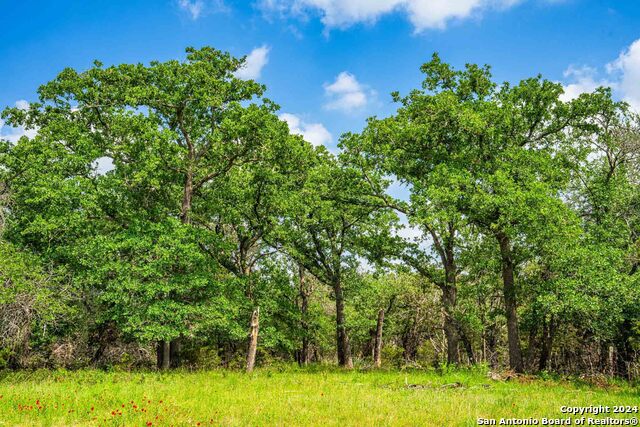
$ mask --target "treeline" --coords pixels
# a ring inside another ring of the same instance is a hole
[[[292,134],[259,83],[234,77],[244,61],[212,48],[188,49],[186,60],[105,66],[97,62],[87,71],[65,70],[38,90],[39,100],[24,108],[8,108],[1,114],[7,125],[37,130],[35,136],[0,144],[0,280],[0,366],[13,369],[64,366],[247,367],[280,361],[335,362],[342,366],[454,365],[484,363],[496,369],[637,376],[640,332],[640,119],[624,102],[616,102],[606,87],[567,101],[561,85],[537,76],[516,84],[495,84],[488,67],[469,65],[457,70],[435,56],[422,67],[423,85],[405,95],[392,93],[398,112],[387,118],[370,118],[362,132],[342,135],[338,155]]]

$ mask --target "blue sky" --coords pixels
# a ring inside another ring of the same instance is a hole
[[[552,0],[260,0],[242,1],[226,0],[30,1],[0,1],[0,107],[35,100],[38,85],[51,79],[66,66],[87,69],[95,58],[107,64],[183,58],[185,47],[210,45],[238,56],[249,55],[249,63],[242,75],[255,78],[268,86],[267,96],[278,103],[292,130],[303,133],[313,142],[335,147],[341,132],[361,130],[367,117],[388,115],[395,109],[388,94],[395,90],[405,92],[421,84],[419,66],[437,50],[444,60],[460,67],[466,62],[491,63],[496,79],[514,81],[540,73],[567,86],[567,98],[602,84],[614,86],[616,96],[640,107],[640,1]],[[0,136],[12,138],[22,132],[1,126]]]

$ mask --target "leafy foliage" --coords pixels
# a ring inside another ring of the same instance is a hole
[[[25,109],[7,108],[1,115],[8,125],[37,130],[34,137],[0,143],[0,277],[5,284],[0,293],[1,363],[12,366],[109,364],[135,366],[172,359],[171,364],[240,366],[246,349],[249,320],[260,309],[258,361],[295,360],[302,363],[327,361],[335,351],[340,365],[367,364],[381,333],[386,364],[437,365],[481,362],[521,370],[595,371],[631,377],[637,371],[640,336],[640,190],[640,117],[603,87],[565,103],[562,86],[538,76],[515,84],[494,82],[490,67],[471,64],[457,70],[436,56],[422,66],[423,85],[405,95],[392,94],[398,112],[386,118],[370,118],[363,132],[343,134],[337,155],[294,136],[276,114],[279,106],[264,97],[264,85],[235,77],[244,60],[208,47],[187,50],[184,60],[105,66],[97,61],[86,71],[66,69],[38,90],[39,100]],[[398,197],[391,187],[401,186],[409,196]]]

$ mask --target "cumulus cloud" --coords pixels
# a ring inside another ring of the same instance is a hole
[[[244,66],[235,73],[235,76],[241,79],[256,79],[260,78],[262,70],[269,60],[270,47],[264,45],[254,49],[247,55]]]
[[[345,71],[338,75],[333,83],[324,84],[325,94],[329,100],[324,107],[329,110],[338,110],[349,113],[359,110],[367,106],[375,95],[375,93],[359,82],[354,75]]]
[[[449,21],[455,19],[463,19],[469,17],[473,12],[482,8],[490,6],[490,2],[479,0],[459,0],[455,1],[445,0],[414,0],[406,2],[405,6],[407,10],[409,19],[417,33],[431,28],[440,29],[444,29]]]
[[[290,15],[298,17],[305,16],[310,12],[319,13],[322,21],[326,28],[346,28],[358,23],[372,23],[384,15],[396,12],[403,13],[413,25],[417,33],[429,29],[444,29],[451,20],[467,18],[477,12],[489,9],[504,9],[512,6],[524,0],[376,0],[261,0],[257,2],[263,11],[276,12],[283,14],[289,11]]]
[[[564,85],[564,94],[560,97],[562,101],[566,102],[574,99],[583,93],[589,93],[595,91],[597,88],[602,86],[615,87],[615,82],[610,82],[604,79],[597,78],[597,70],[591,67],[586,66],[580,67],[576,67],[572,65],[563,73],[565,80],[572,82]]]
[[[8,141],[12,143],[16,143],[21,137],[25,136],[29,138],[34,138],[37,134],[37,129],[26,129],[22,127],[13,128],[15,127],[6,126],[6,125],[4,120],[0,119],[0,139]],[[19,100],[15,102],[15,107],[25,110],[29,108],[29,103],[25,100]]]
[[[628,102],[635,110],[640,112],[640,39],[638,39],[620,54],[617,59],[605,65],[603,73],[594,68],[585,66],[581,67],[570,66],[564,73],[564,86],[565,92],[562,98],[565,101],[573,99],[584,93],[593,92],[598,86],[611,87],[618,97]]]
[[[284,113],[279,115],[279,118],[287,123],[291,132],[291,133],[301,135],[307,141],[316,146],[323,145],[327,145],[331,143],[333,139],[331,133],[320,123],[307,123],[301,119],[296,115],[288,113]]]
[[[609,73],[616,75],[619,80],[619,89],[624,99],[638,111],[640,111],[640,38],[631,44],[629,48],[622,52],[615,61],[607,65],[607,69]]]

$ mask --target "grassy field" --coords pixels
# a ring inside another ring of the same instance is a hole
[[[459,371],[443,374],[421,371],[360,371],[348,372],[332,369],[314,368],[306,370],[288,369],[259,370],[250,375],[229,371],[150,373],[103,372],[99,371],[13,373],[0,378],[0,426],[185,426],[230,425],[237,426],[290,425],[355,426],[382,425],[405,426],[477,426],[477,417],[492,418],[567,417],[560,412],[560,405],[580,406],[599,405],[639,405],[640,399],[639,390],[624,384],[596,387],[576,382],[522,378],[505,381],[489,379],[484,372]]]

